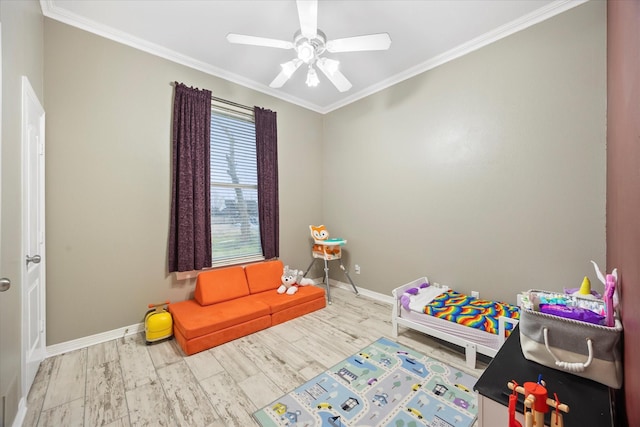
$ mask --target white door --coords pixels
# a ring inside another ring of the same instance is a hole
[[[22,324],[23,396],[27,395],[40,365],[46,354],[45,319],[45,252],[44,205],[44,146],[45,112],[30,84],[28,78],[22,76],[22,137],[23,171],[22,193],[23,207],[23,246],[24,260],[22,300]]]

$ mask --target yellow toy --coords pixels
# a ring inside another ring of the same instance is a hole
[[[170,339],[173,335],[173,323],[171,314],[164,308],[171,302],[167,301],[166,302],[157,304],[149,304],[148,306],[151,310],[148,311],[145,316],[145,329],[146,345],[166,339]]]
[[[585,276],[578,291],[576,295],[586,298],[595,299],[595,296],[592,295],[590,279],[586,276]]]

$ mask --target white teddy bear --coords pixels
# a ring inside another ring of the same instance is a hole
[[[282,283],[276,291],[280,294],[285,294],[291,295],[295,294],[298,290],[298,286],[305,286],[313,284],[313,280],[304,278],[302,271],[291,269],[287,265],[284,268],[283,274],[281,277]]]

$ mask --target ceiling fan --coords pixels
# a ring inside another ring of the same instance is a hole
[[[331,40],[327,40],[326,35],[317,28],[317,14],[318,4],[317,0],[296,0],[300,25],[300,29],[294,34],[293,41],[289,41],[231,33],[227,34],[227,39],[230,43],[289,49],[293,49],[296,54],[295,58],[281,65],[282,69],[269,86],[273,88],[281,88],[302,64],[306,64],[308,68],[306,82],[308,86],[313,87],[319,85],[319,79],[314,64],[318,67],[340,92],[348,91],[352,86],[351,82],[339,71],[339,61],[322,56],[325,51],[330,53],[364,51],[386,50],[390,47],[391,39],[388,33],[379,33]]]

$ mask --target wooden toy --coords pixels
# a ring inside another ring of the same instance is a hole
[[[515,392],[510,396],[509,405],[509,427],[522,427],[522,424],[515,420],[515,402],[517,399],[516,393],[520,393],[525,397],[524,404],[525,408],[523,414],[525,423],[523,427],[544,427],[544,416],[552,407],[555,413],[551,415],[550,427],[564,427],[561,411],[565,413],[569,413],[569,408],[566,404],[562,404],[554,392],[554,399],[548,398],[547,390],[543,381],[539,378],[538,382],[525,382],[522,387],[513,381],[508,382],[508,388]]]

